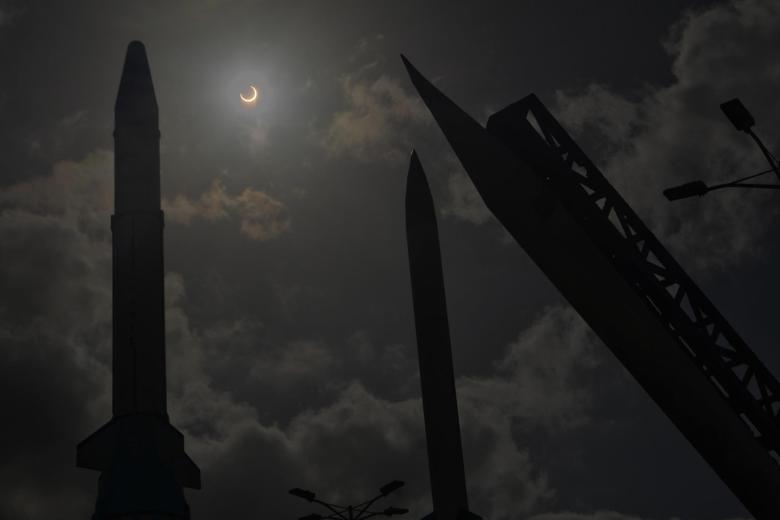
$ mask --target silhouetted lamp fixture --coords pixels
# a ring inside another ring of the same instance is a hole
[[[723,112],[732,123],[736,129],[747,133],[751,132],[751,128],[755,125],[755,119],[737,97],[721,104],[720,107]]]
[[[389,494],[403,486],[405,482],[397,480],[394,480],[384,485],[380,489],[380,493],[384,496]]]
[[[316,494],[314,492],[298,488],[291,489],[288,493],[311,502],[317,503],[327,508],[332,513],[326,517],[318,514],[310,514],[300,518],[299,520],[364,520],[371,517],[380,515],[389,516],[406,514],[409,509],[394,507],[388,507],[382,511],[372,511],[368,508],[377,500],[384,497],[403,486],[404,482],[398,480],[394,480],[385,485],[380,488],[380,494],[360,504],[344,506],[325,502],[316,498]]]
[[[663,194],[670,201],[697,196],[702,196],[711,191],[724,188],[751,188],[780,189],[780,184],[764,184],[743,182],[773,171],[780,180],[780,164],[752,129],[755,124],[755,119],[739,99],[735,98],[720,104],[721,109],[726,116],[737,129],[750,135],[759,147],[769,163],[770,169],[729,182],[711,186],[707,186],[703,181],[698,180],[664,190]]]
[[[310,491],[298,488],[290,489],[289,493],[295,496],[302,498],[311,502],[315,499],[315,493]]]

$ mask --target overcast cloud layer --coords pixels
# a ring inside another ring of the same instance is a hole
[[[471,509],[487,520],[747,520],[744,509],[486,210],[404,74],[397,56],[402,51],[479,120],[534,89],[635,209],[733,320],[775,374],[780,368],[768,311],[747,308],[771,309],[778,250],[772,246],[777,212],[773,193],[726,191],[670,205],[660,190],[696,178],[716,183],[765,169],[765,161],[748,137],[732,129],[717,104],[738,95],[757,117],[757,130],[771,150],[779,150],[780,90],[780,5],[771,0],[739,0],[696,4],[691,11],[660,4],[633,36],[620,27],[643,23],[624,7],[604,6],[605,35],[592,35],[592,64],[583,70],[576,52],[541,57],[525,40],[538,31],[558,31],[570,50],[586,37],[556,13],[573,6],[565,1],[546,9],[500,3],[482,8],[347,3],[288,5],[224,0],[184,4],[139,2],[110,9],[84,1],[68,6],[0,2],[0,61],[12,77],[0,86],[0,319],[0,400],[6,412],[0,445],[0,519],[88,518],[94,505],[97,473],[75,468],[75,445],[110,418],[111,308],[112,108],[124,47],[132,37],[146,41],[160,108],[167,273],[165,278],[169,413],[203,475],[203,490],[187,492],[194,518],[295,518],[314,511],[286,493],[292,487],[310,488],[333,502],[358,502],[395,477],[407,483],[387,504],[408,507],[416,519],[431,512],[426,453],[403,226],[403,191],[407,155],[417,146],[436,193],[451,320],[461,426]],[[259,85],[268,103],[249,113],[235,103],[238,90],[251,81]],[[46,111],[35,103],[44,71],[60,89]],[[648,59],[623,62],[622,52]]]

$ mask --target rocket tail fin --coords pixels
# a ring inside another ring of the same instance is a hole
[[[77,445],[77,467],[102,471],[107,471],[114,465],[117,449],[126,449],[130,445],[137,445],[144,442],[151,442],[156,448],[156,454],[163,465],[170,467],[180,485],[194,489],[201,489],[200,470],[185,452],[183,435],[163,417],[152,415],[135,414],[114,418]]]

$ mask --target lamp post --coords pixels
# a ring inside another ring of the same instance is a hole
[[[746,181],[773,171],[780,180],[780,163],[768,149],[752,129],[755,124],[754,118],[739,99],[735,98],[720,105],[722,111],[737,129],[750,135],[759,147],[770,165],[770,169],[729,182],[710,186],[699,180],[663,190],[663,194],[670,201],[697,196],[702,196],[711,191],[726,188],[749,188],[780,189],[780,184],[747,183]]]
[[[371,517],[380,515],[389,516],[406,514],[409,509],[393,507],[388,507],[381,511],[373,511],[369,510],[373,503],[403,486],[404,482],[398,480],[394,480],[381,487],[378,495],[368,500],[356,505],[349,505],[345,506],[330,503],[317,499],[314,492],[298,488],[290,489],[289,493],[295,496],[323,506],[331,512],[328,516],[324,516],[317,514],[310,514],[300,518],[299,520],[364,520]]]

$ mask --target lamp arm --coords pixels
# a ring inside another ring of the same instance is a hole
[[[759,137],[755,134],[751,128],[746,131],[753,139],[757,144],[768,161],[770,166],[780,180],[780,168],[779,166],[770,152],[766,147]]]
[[[311,501],[322,505],[328,509],[339,518],[343,520],[350,520],[342,514],[345,508],[343,506],[339,506],[334,504],[330,504],[326,502],[316,499],[314,499]],[[341,508],[342,510],[340,511],[336,508]]]
[[[374,516],[376,516],[384,514],[385,513],[379,512],[374,512],[370,511],[364,516],[360,516],[360,514],[362,514],[365,509],[360,511],[362,512],[357,516],[356,515],[355,520],[365,520]]]
[[[717,189],[728,188],[752,188],[775,189],[780,189],[780,184],[773,184],[751,183],[726,183],[724,184],[716,185],[708,187],[708,191],[712,191]]]
[[[362,517],[360,515],[367,511],[370,506],[379,499],[385,496],[381,494],[373,498],[354,507],[355,510],[359,510],[357,514],[356,519],[363,518],[368,518],[373,515]]]
[[[353,507],[356,509],[361,507],[363,511],[369,507],[375,502],[381,498],[385,496],[386,495],[380,494],[376,496]]]

